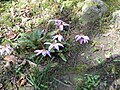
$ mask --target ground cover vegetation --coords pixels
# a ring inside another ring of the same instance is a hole
[[[83,51],[89,47],[92,48],[92,51],[95,52],[99,51],[98,48],[94,47],[98,42],[94,41],[94,39],[97,35],[105,33],[105,31],[112,22],[109,21],[112,19],[112,13],[116,10],[120,9],[119,5],[120,5],[119,0],[103,0],[108,10],[100,17],[94,22],[88,22],[84,21],[80,13],[82,7],[85,0],[2,0],[0,3],[0,89],[3,90],[59,90],[68,90],[67,88],[63,89],[58,85],[60,84],[64,86],[69,87],[73,85],[72,81],[62,80],[60,78],[69,72],[75,73],[77,76],[75,77],[76,81],[74,89],[68,89],[70,90],[108,90],[109,85],[102,75],[103,74],[107,79],[106,74],[109,74],[115,78],[115,79],[120,77],[119,69],[120,63],[119,58],[116,58],[111,62],[108,62],[110,66],[108,66],[106,60],[108,59],[111,61],[111,57],[107,58],[108,54],[106,56],[107,59],[103,61],[98,57],[96,60],[99,66],[92,66],[99,69],[91,71],[91,67],[88,67],[86,63],[82,62],[74,62],[73,58],[78,54]],[[105,73],[100,73],[106,67]],[[101,89],[101,81],[104,85]],[[85,30],[85,28],[91,29],[93,30]],[[86,58],[90,58],[87,55]],[[74,66],[70,65],[74,63]],[[108,53],[111,55],[111,52]],[[119,89],[114,89],[117,90]]]

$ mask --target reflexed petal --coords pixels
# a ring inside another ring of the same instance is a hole
[[[57,43],[57,47],[58,46],[64,47],[61,43]]]
[[[58,40],[59,41],[61,42],[63,40],[64,42],[64,39],[62,35],[59,35]]]
[[[43,44],[52,44],[50,42],[46,42]]]
[[[59,25],[59,28],[62,32],[63,30],[63,25]]]
[[[51,56],[49,51],[45,52],[47,53],[50,58]]]
[[[84,43],[88,43],[88,39],[84,39]]]
[[[51,44],[48,49],[49,51],[53,48],[53,44]]]
[[[33,52],[37,52],[42,53],[43,50],[36,50]]]
[[[76,38],[76,42],[77,41],[81,39],[81,36],[80,36]]]
[[[79,40],[80,44],[83,44],[84,40],[85,39],[81,39]]]
[[[55,20],[50,20],[48,21],[49,23],[53,21]]]
[[[53,39],[54,40],[59,37],[57,36],[59,35],[56,35],[52,37]]]
[[[87,36],[83,36],[84,39],[84,43],[88,43],[89,39],[89,37]]]
[[[84,39],[89,40],[89,37],[87,36],[83,36]]]
[[[44,51],[42,50],[35,50],[34,52],[38,53],[36,55],[36,56],[42,53]]]
[[[79,37],[80,37],[80,35],[76,35],[75,38],[75,39]]]
[[[65,26],[71,26],[69,24],[65,23],[62,24]]]
[[[59,52],[59,47],[56,43],[54,46],[55,50],[56,48]]]

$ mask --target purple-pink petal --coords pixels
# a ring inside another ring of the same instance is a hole
[[[63,25],[61,25],[63,24],[59,25],[59,30],[63,31]]]
[[[81,39],[79,40],[80,44],[83,44],[84,40],[85,39]]]
[[[75,38],[77,42],[79,39],[80,44],[87,43],[88,43],[89,39],[90,40],[88,36],[80,35],[76,35]]]

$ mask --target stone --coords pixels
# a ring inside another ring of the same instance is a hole
[[[102,14],[106,12],[107,11],[107,7],[106,6],[102,0],[85,0],[84,4],[82,8],[82,12],[81,16],[82,14],[81,20],[82,18],[83,23],[93,22],[98,19],[98,18],[102,16]]]
[[[112,17],[112,22],[115,27],[115,28],[120,29],[120,10],[116,10],[118,11],[113,12],[112,16],[113,18]]]

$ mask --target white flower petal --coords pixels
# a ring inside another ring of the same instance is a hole
[[[90,40],[88,36],[83,36],[84,39],[89,40]]]
[[[59,28],[62,32],[63,30],[63,25],[59,25]]]
[[[64,22],[63,21],[63,25],[66,26],[70,26],[70,25]]]
[[[36,50],[33,52],[37,52],[42,53],[43,50]]]
[[[48,21],[49,23],[53,21],[55,20],[50,20]]]
[[[75,38],[75,39],[79,37],[80,37],[80,35],[76,35]]]
[[[79,41],[81,45],[82,44],[84,43],[84,39],[80,39]]]
[[[35,55],[37,56],[43,52],[43,50],[35,50],[34,52],[38,53]]]
[[[54,40],[58,38],[58,35],[56,35],[52,37],[53,39]]]
[[[54,46],[55,50],[56,48],[59,52],[59,47],[56,43]]]
[[[50,57],[51,57],[50,53],[51,52],[47,51],[47,55]]]
[[[6,53],[10,54],[11,53],[10,49],[7,48],[5,49]]]
[[[81,36],[80,36],[76,38],[76,42],[77,41],[81,39]]]
[[[53,48],[53,44],[51,44],[48,49],[49,51]]]
[[[44,57],[46,56],[47,52],[45,51],[43,51],[42,54]]]
[[[58,40],[58,41],[62,42],[60,41],[64,40],[63,36],[61,35],[59,35]]]
[[[64,47],[61,43],[57,43],[58,46]]]
[[[43,44],[52,44],[50,42],[46,42]]]

